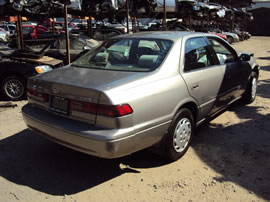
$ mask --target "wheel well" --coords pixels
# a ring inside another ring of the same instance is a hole
[[[2,80],[1,84],[3,82],[6,77],[11,76],[17,76],[23,78],[25,80],[27,80],[26,77],[19,73],[15,72],[7,72],[2,75],[1,76],[1,82]]]
[[[198,110],[197,105],[193,102],[190,102],[186,103],[180,107],[180,109],[183,108],[188,108],[192,113],[194,120],[194,122],[196,122],[198,114]]]
[[[257,66],[256,65],[252,71],[254,71],[256,73],[258,78],[259,78],[259,67]]]

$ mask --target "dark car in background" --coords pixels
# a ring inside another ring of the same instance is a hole
[[[1,99],[12,100],[20,100],[26,97],[26,91],[27,79],[32,76],[45,72],[57,67],[62,66],[62,61],[54,58],[44,56],[41,54],[26,50],[22,51],[12,49],[5,45],[0,44],[0,95]]]
[[[61,60],[65,60],[66,56],[66,39],[64,34],[53,35],[52,33],[46,32],[39,39],[31,40],[25,40],[25,43],[28,47],[37,52],[43,53],[45,55]],[[70,51],[71,61],[75,60],[78,56],[79,57],[82,52],[87,51],[95,47],[101,43],[93,39],[91,39],[85,36],[70,34],[69,38],[70,40]]]
[[[100,41],[103,41],[112,37],[125,34],[127,33],[125,31],[121,29],[105,27],[100,27],[102,28],[93,28],[93,39]],[[72,30],[71,33],[83,35],[87,36],[88,34],[88,30],[84,29],[84,30],[79,29],[77,30]]]

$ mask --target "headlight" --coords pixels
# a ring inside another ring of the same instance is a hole
[[[52,70],[52,67],[48,65],[39,65],[41,66],[36,66],[35,68],[36,72],[40,74],[41,73],[47,72]]]

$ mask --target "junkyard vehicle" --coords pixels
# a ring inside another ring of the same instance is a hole
[[[65,35],[63,34],[54,35],[51,33],[46,33],[48,34],[42,33],[45,35],[42,35],[39,39],[31,40],[27,40],[26,39],[25,44],[35,51],[42,53],[50,57],[53,57],[60,60],[65,60],[66,56],[66,42]],[[97,41],[84,36],[74,35],[76,34],[70,34],[69,39],[70,37],[70,51],[71,61],[72,61],[78,57],[83,51],[92,49],[93,48],[99,44],[100,42]]]
[[[58,30],[62,32],[63,33],[65,33],[65,23],[63,22],[54,22],[56,30]],[[74,29],[75,29],[75,30],[79,28],[77,26],[72,23],[68,23],[68,27],[69,31],[70,31]]]
[[[0,42],[7,42],[9,37],[8,36],[7,32],[2,28],[0,28]]]
[[[222,34],[226,35],[228,43],[229,42],[230,43],[239,42],[240,40],[238,35],[234,33],[230,32],[222,32]]]
[[[9,36],[12,36],[16,34],[16,25],[7,23],[8,24],[0,24],[0,28],[5,29],[3,30],[7,31]]]
[[[23,27],[23,31],[24,39],[35,39],[41,36],[43,33],[44,32],[48,31],[48,28],[45,27],[41,25],[34,25],[28,24],[24,24]]]
[[[24,106],[22,110],[24,119],[29,128],[53,141],[79,151],[95,156],[106,158],[115,158],[127,155],[142,149],[155,146],[172,161],[176,160],[185,154],[191,142],[195,127],[224,109],[234,101],[241,99],[246,103],[250,103],[255,99],[259,69],[251,54],[243,53],[238,55],[234,49],[226,42],[215,35],[191,32],[145,32],[111,38],[95,49],[87,53],[70,65],[30,78],[28,84],[28,104]]]
[[[114,36],[116,36],[125,34],[127,33],[123,30],[115,28],[102,27],[100,28],[93,28],[93,39],[100,41],[103,41],[108,39]],[[78,29],[76,30],[72,30],[71,33],[74,34],[79,34],[81,38],[83,36],[81,35],[88,36],[88,30],[82,30]]]
[[[219,33],[211,32],[208,33],[216,35],[227,41],[227,36],[223,34]]]
[[[7,46],[1,45],[0,48],[0,97],[4,98],[8,100],[20,100],[26,97],[26,93],[27,79],[32,76],[48,71],[60,65],[63,62],[54,58],[48,57],[44,57],[41,55],[32,52],[26,51],[18,51],[11,49]]]

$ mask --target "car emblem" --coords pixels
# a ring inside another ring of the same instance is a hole
[[[59,92],[59,91],[56,87],[52,87],[52,90],[54,94],[60,93]]]

